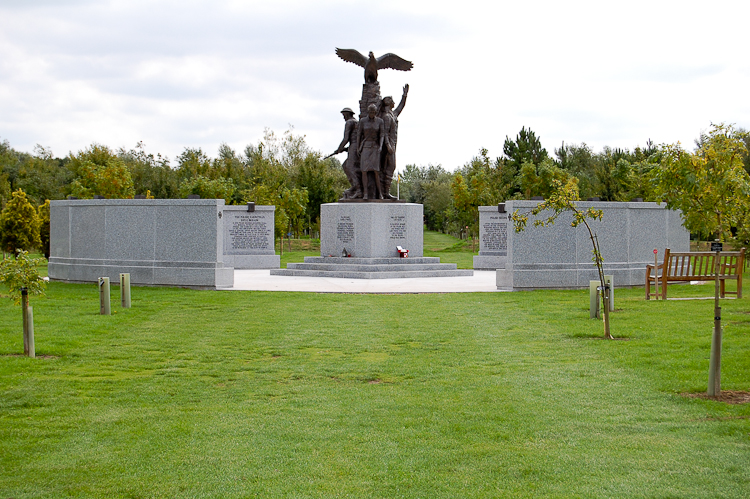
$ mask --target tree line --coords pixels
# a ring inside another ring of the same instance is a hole
[[[168,157],[146,153],[142,142],[131,149],[114,150],[104,145],[94,143],[85,149],[62,158],[54,156],[49,149],[37,145],[32,153],[15,151],[7,141],[0,141],[0,208],[4,210],[9,206],[17,210],[22,201],[12,202],[18,192],[23,193],[24,201],[39,207],[47,200],[65,199],[70,196],[80,199],[89,199],[99,195],[108,198],[131,198],[140,195],[150,198],[173,199],[196,195],[206,199],[221,198],[228,204],[244,204],[251,201],[265,205],[275,205],[276,237],[319,233],[320,204],[337,201],[348,183],[339,163],[334,157],[323,161],[320,153],[312,150],[302,137],[289,130],[280,136],[266,129],[263,139],[239,152],[224,144],[220,145],[217,156],[212,158],[199,148],[185,148],[172,162]],[[18,229],[20,213],[15,213],[4,225],[0,223],[3,251],[14,252],[16,248],[29,248],[14,236]]]
[[[426,228],[465,237],[478,235],[478,207],[515,199],[549,198],[555,185],[575,184],[580,199],[666,201],[669,206],[683,209],[687,229],[702,238],[717,237],[750,243],[750,137],[745,130],[717,124],[696,139],[692,152],[677,144],[656,146],[650,139],[643,148],[625,149],[605,147],[597,153],[585,144],[563,144],[550,155],[534,131],[524,126],[514,139],[506,136],[501,155],[493,159],[487,149],[481,149],[475,157],[451,173],[440,165],[407,165],[391,191],[407,201],[423,204]],[[322,159],[321,153],[310,148],[303,137],[290,130],[281,135],[266,129],[263,139],[239,152],[222,143],[213,159],[200,148],[185,148],[173,161],[162,155],[147,154],[141,142],[132,149],[114,149],[95,143],[83,150],[61,158],[38,144],[32,153],[15,151],[7,141],[0,141],[0,240],[4,251],[48,247],[49,200],[101,196],[108,198],[184,198],[193,193],[203,198],[223,198],[228,205],[251,202],[276,206],[276,237],[307,234],[315,237],[319,232],[320,204],[337,201],[349,184],[337,158]],[[22,225],[35,226],[22,235]]]
[[[462,236],[478,234],[478,206],[488,206],[509,200],[551,197],[556,185],[566,185],[572,180],[579,199],[606,201],[665,201],[670,208],[680,208],[685,215],[685,226],[693,234],[704,239],[719,237],[746,245],[750,242],[750,137],[746,130],[721,124],[714,125],[695,140],[694,149],[689,151],[679,144],[656,145],[649,139],[644,147],[629,149],[605,147],[597,153],[585,144],[563,144],[549,154],[534,131],[523,127],[514,139],[506,136],[501,155],[493,159],[487,149],[481,149],[477,155],[452,173],[438,165],[406,165],[401,178],[401,197],[409,201],[423,204],[426,228]]]

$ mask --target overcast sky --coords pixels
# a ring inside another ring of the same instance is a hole
[[[410,1],[347,1],[174,1],[0,0],[0,138],[18,150],[31,152],[37,142],[61,157],[96,142],[115,148],[131,148],[142,140],[148,152],[175,158],[185,147],[200,147],[213,158],[222,141],[239,151],[261,139],[265,127],[281,133],[291,126],[315,149],[327,155],[337,147],[343,135],[342,107],[359,108],[364,70],[337,58],[334,47],[357,49],[364,54],[392,52],[415,63],[412,72],[380,70],[381,93],[399,99],[404,83],[410,83],[408,102],[399,120],[398,164],[440,164],[451,171],[469,161],[482,147],[499,157],[506,134],[514,138],[523,125],[534,130],[550,153],[562,143],[586,143],[596,151],[606,145],[631,149],[651,139],[658,144],[680,141],[691,149],[693,140],[712,123],[727,122],[750,130],[750,58],[748,54],[749,1],[538,1],[534,2]]]

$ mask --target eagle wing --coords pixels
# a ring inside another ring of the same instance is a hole
[[[343,60],[347,62],[353,63],[364,68],[369,58],[365,56],[356,50],[352,49],[344,49],[336,48],[336,54]]]
[[[378,65],[378,69],[383,69],[387,68],[399,70],[404,71],[410,71],[413,67],[413,63],[402,58],[392,53],[387,53],[377,58]]]

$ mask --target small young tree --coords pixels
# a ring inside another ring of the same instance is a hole
[[[31,259],[26,251],[19,250],[15,259],[9,258],[0,261],[0,282],[8,287],[10,294],[16,305],[22,304],[22,313],[24,354],[34,358],[32,327],[29,327],[28,296],[44,294],[46,282],[39,274],[38,266],[44,263],[45,258]]]
[[[579,200],[576,177],[571,177],[564,183],[556,179],[552,180],[554,189],[548,198],[527,213],[521,213],[517,210],[511,215],[516,233],[526,229],[529,215],[537,216],[548,210],[552,213],[546,218],[538,218],[534,220],[534,226],[546,226],[554,224],[559,215],[564,212],[569,211],[573,213],[572,227],[577,227],[582,224],[586,227],[592,244],[592,259],[597,269],[601,288],[602,310],[604,310],[604,336],[607,340],[613,338],[610,333],[609,302],[609,289],[605,282],[603,261],[596,233],[591,228],[587,220],[602,220],[603,212],[590,207],[585,210],[580,210],[574,202]]]
[[[40,247],[41,243],[39,235],[39,221],[36,209],[28,202],[26,194],[19,188],[12,195],[11,199],[7,204],[0,215],[0,243],[5,251],[15,254],[19,250],[28,250]]]
[[[16,305],[21,304],[22,289],[26,288],[29,295],[43,295],[45,290],[46,282],[40,275],[38,271],[38,266],[44,264],[45,258],[30,258],[28,252],[23,250],[18,250],[15,258],[10,258],[0,261],[0,283],[4,284],[8,287],[10,296]]]

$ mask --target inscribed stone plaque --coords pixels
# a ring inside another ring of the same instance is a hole
[[[354,242],[354,223],[350,216],[340,216],[337,225],[337,238],[341,243],[348,244]]]
[[[498,213],[492,214],[485,213],[481,213],[480,228],[480,255],[494,255],[503,256],[507,254],[508,224],[507,214],[502,214]]]
[[[274,216],[275,206],[255,205],[253,211],[249,211],[246,206],[238,205],[224,206],[223,214],[224,228],[224,259],[225,265],[240,269],[256,269],[279,268],[280,264],[280,256],[275,254],[275,240],[274,236],[275,222]]]
[[[389,233],[390,239],[395,240],[401,240],[406,238],[407,229],[406,224],[406,217],[403,215],[391,215],[389,218]]]
[[[229,250],[260,250],[270,249],[269,238],[271,234],[271,229],[268,224],[264,215],[252,213],[237,215],[231,221],[231,225],[229,228],[230,245]]]

